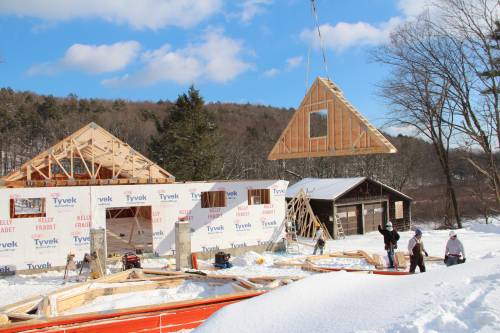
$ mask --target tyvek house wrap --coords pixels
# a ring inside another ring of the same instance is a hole
[[[90,248],[90,228],[106,228],[106,208],[114,208],[136,206],[152,206],[153,250],[160,255],[171,254],[175,247],[174,223],[181,217],[186,217],[192,224],[192,252],[265,244],[284,220],[286,206],[285,197],[288,182],[280,180],[251,181],[132,185],[28,188],[10,188],[0,189],[0,273],[9,273],[17,270],[42,269],[65,265],[67,253],[73,252],[79,260]],[[10,218],[10,200],[14,198],[45,198],[46,217]],[[201,208],[201,192],[225,190],[227,194],[227,206],[218,208]],[[247,192],[251,189],[270,189],[270,204],[262,205],[248,205]]]

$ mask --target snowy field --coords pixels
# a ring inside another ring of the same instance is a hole
[[[485,226],[479,220],[467,223],[464,229],[458,231],[458,236],[464,244],[467,260],[466,264],[449,267],[436,263],[427,265],[428,272],[409,276],[385,276],[340,272],[315,275],[292,284],[272,291],[262,296],[232,305],[222,309],[206,321],[196,332],[392,332],[500,332],[500,222]],[[370,252],[381,253],[381,236],[377,232],[362,236],[355,236],[342,240],[328,242],[329,251],[360,249]],[[423,241],[430,256],[443,256],[448,234],[446,230],[438,231],[424,230]],[[413,232],[403,232],[399,244],[400,249],[405,248]]]
[[[279,288],[259,297],[229,306],[221,310],[195,331],[204,332],[500,332],[500,222],[487,225],[478,220],[467,223],[465,228],[458,231],[459,238],[464,244],[467,260],[466,264],[447,268],[440,262],[426,263],[428,273],[409,276],[385,276],[338,272],[323,274],[312,274],[295,267],[278,268],[273,266],[274,262],[295,257],[290,255],[265,254],[261,256],[251,252],[231,260],[235,267],[210,273],[249,276],[269,275],[284,276],[303,276],[307,278],[284,287]],[[55,271],[36,275],[25,275],[0,278],[0,306],[14,302],[34,294],[45,294],[61,286],[63,273]],[[138,305],[144,305],[144,299],[150,299],[153,303],[208,296],[225,292],[225,290],[213,290],[185,285],[178,294],[175,290],[165,291],[139,298],[141,303],[134,304],[117,298],[91,306],[94,310],[108,308]],[[369,253],[384,254],[382,237],[377,231],[366,235],[351,236],[346,239],[328,242],[326,252],[356,250],[361,249]],[[426,230],[424,225],[423,240],[429,255],[442,257],[448,236],[448,230]],[[143,267],[162,269],[173,262],[165,259],[153,260],[144,260]],[[413,236],[413,232],[402,232],[398,250],[405,251],[409,239]],[[363,264],[351,259],[338,258],[333,265],[349,267]],[[312,247],[301,246],[303,254],[312,254]],[[198,261],[202,269],[211,267],[210,262]]]

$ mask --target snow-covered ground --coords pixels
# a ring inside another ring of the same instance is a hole
[[[476,220],[467,224],[464,229],[457,232],[464,245],[467,257],[467,264],[448,267],[438,263],[427,265],[429,269],[426,273],[407,276],[385,276],[340,272],[315,275],[255,298],[223,308],[198,328],[196,332],[421,332],[500,332],[500,223],[485,225]],[[377,232],[366,235],[349,237],[344,240],[328,242],[329,250],[340,250],[363,249],[368,252],[381,252],[381,237]],[[423,241],[430,255],[443,256],[448,230],[436,231],[424,230]],[[400,249],[404,248],[414,232],[404,232],[399,243]]]
[[[229,284],[218,284],[202,282],[184,281],[181,285],[166,289],[153,290],[114,295],[103,296],[99,297],[88,303],[80,307],[72,309],[63,313],[64,315],[84,313],[102,311],[154,304],[208,297],[233,293],[237,291]]]
[[[269,275],[288,276],[303,276],[307,278],[284,287],[279,288],[259,297],[232,305],[221,310],[197,330],[201,332],[379,332],[495,332],[500,330],[500,222],[487,225],[478,220],[469,222],[458,234],[465,247],[467,260],[466,264],[448,268],[439,262],[427,262],[428,273],[409,276],[384,276],[339,272],[324,274],[312,274],[297,267],[273,267],[274,262],[297,257],[297,255],[269,254],[259,255],[252,252],[232,259],[234,266],[230,269],[213,271],[209,273],[249,276]],[[11,303],[34,294],[45,294],[63,285],[62,272],[49,272],[41,274],[0,278],[0,305]],[[226,291],[186,285],[178,290],[162,291],[152,291],[150,295],[140,294],[137,303],[131,302],[131,298],[121,299],[121,295],[99,300],[89,308],[95,310],[147,304],[220,294]],[[327,242],[326,252],[356,250],[361,249],[369,253],[384,254],[382,237],[377,231],[366,235],[350,236],[345,239]],[[426,230],[423,225],[423,241],[430,256],[443,256],[448,234],[447,230]],[[355,259],[337,259],[318,263],[338,267],[364,266],[368,265]],[[144,267],[162,269],[172,264],[171,260],[161,259],[148,259],[143,262]],[[402,232],[398,250],[406,251],[406,245],[414,232]],[[312,246],[301,246],[303,254],[312,254]],[[212,263],[199,261],[200,267],[209,269]],[[110,270],[120,269],[118,264]]]

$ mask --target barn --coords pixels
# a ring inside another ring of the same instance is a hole
[[[306,178],[289,187],[286,193],[287,200],[290,200],[302,190],[307,194],[313,212],[326,227],[335,240],[342,234],[349,235],[362,234],[377,230],[377,225],[384,225],[389,219],[398,230],[409,230],[411,223],[411,206],[412,198],[405,194],[375,180],[365,177],[356,177],[352,178],[331,178],[327,179],[313,178]]]

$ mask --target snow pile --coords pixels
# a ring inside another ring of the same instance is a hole
[[[500,223],[485,225],[478,220],[465,223],[465,228],[457,231],[459,239],[463,242],[467,257],[466,264],[446,268],[441,262],[426,262],[427,273],[407,276],[385,276],[342,272],[318,274],[270,292],[262,296],[225,307],[206,321],[195,332],[388,332],[500,332]],[[364,235],[349,236],[345,239],[327,242],[328,252],[362,249],[370,253],[384,254],[382,237],[377,231]],[[424,230],[423,239],[426,248],[431,256],[443,256],[449,230]],[[399,251],[406,251],[406,246],[414,232],[400,232]]]
[[[184,281],[180,286],[170,288],[120,294],[99,297],[88,303],[80,307],[66,311],[63,315],[93,312],[99,312],[116,309],[149,305],[186,300],[209,297],[226,294],[234,293],[235,291],[231,284],[218,284],[202,282]]]
[[[4,277],[5,278],[0,277],[0,292],[2,296],[0,299],[0,306],[14,303],[26,297],[44,295],[58,288],[62,287],[64,272],[52,271],[34,275],[20,275]]]
[[[235,257],[231,262],[233,265],[238,266],[249,266],[257,264],[258,265],[263,265],[268,266],[273,265],[274,259],[273,261],[273,256],[269,254],[261,254],[251,251],[250,251],[241,256]]]
[[[212,271],[205,271],[211,274],[234,275],[245,277],[270,276],[308,276],[312,273],[304,271],[299,267],[273,267],[275,262],[296,257],[287,254],[273,253],[268,253],[260,254],[250,251],[241,256],[235,257],[231,262],[234,267],[227,269],[223,269]],[[262,264],[259,262],[263,260]]]
[[[374,270],[376,267],[368,263],[365,259],[357,258],[337,258],[331,257],[333,258],[328,258],[311,261],[316,265],[321,267],[332,268],[347,268],[367,270]]]
[[[355,332],[359,331],[382,332],[469,332],[482,330],[486,332],[500,331],[500,259],[498,257],[409,276],[383,276],[340,272],[316,275],[270,292],[262,296],[225,307],[206,321],[196,332]]]

